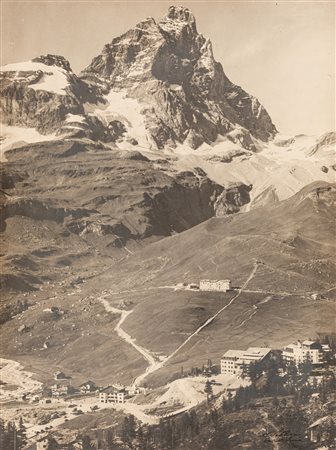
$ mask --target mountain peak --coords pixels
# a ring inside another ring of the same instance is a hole
[[[189,9],[182,6],[170,6],[168,10],[168,13],[166,17],[167,19],[176,20],[182,21],[191,24],[196,24],[196,21],[194,16]]]
[[[227,78],[221,64],[215,60],[211,42],[197,32],[195,18],[188,8],[171,5],[165,18],[157,23],[151,16],[143,20],[129,30],[105,45],[102,51],[81,74],[79,79],[72,73],[69,62],[61,56],[47,54],[36,58],[25,67],[29,71],[35,71],[32,78],[22,80],[20,89],[42,90],[62,95],[65,103],[71,98],[71,107],[58,111],[52,130],[65,120],[66,113],[75,114],[86,112],[88,97],[97,105],[98,100],[104,104],[104,113],[92,105],[98,116],[104,119],[99,127],[107,127],[105,135],[110,136],[109,129],[111,120],[122,116],[122,129],[127,129],[129,138],[138,145],[156,149],[175,148],[182,144],[195,149],[204,143],[211,144],[221,136],[238,143],[248,150],[256,150],[257,146],[253,139],[269,141],[277,132],[267,112],[257,100]],[[9,74],[5,75],[8,92],[4,90],[4,95],[12,96],[11,90],[17,90],[16,72],[19,68],[15,66]],[[14,108],[8,107],[11,114],[21,123],[23,114],[16,114]],[[27,124],[35,123],[37,114],[32,114],[33,118],[25,119]],[[128,118],[136,111],[133,124]],[[92,112],[90,112],[90,124],[92,121]]]
[[[173,32],[179,29],[189,28],[193,34],[197,35],[196,21],[194,16],[189,9],[181,6],[169,6],[168,12],[166,16],[159,24],[162,29],[167,32]]]

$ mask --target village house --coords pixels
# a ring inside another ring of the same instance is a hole
[[[140,393],[146,393],[146,388],[135,386],[131,386],[127,388],[126,391],[128,395],[133,396]]]
[[[113,385],[106,388],[102,391],[99,394],[99,401],[102,403],[125,403],[126,391],[126,389],[122,386],[117,385]]]
[[[203,279],[205,280],[200,280],[199,290],[204,291],[214,291],[225,292],[231,290],[231,281],[229,280],[213,280]]]
[[[271,348],[262,348],[252,347],[245,350],[229,350],[222,356],[221,361],[221,374],[236,375],[240,376],[244,371],[252,363],[261,362],[271,355]]]
[[[79,388],[80,392],[85,393],[95,392],[97,390],[97,386],[96,385],[93,381],[89,380],[88,381],[79,386]]]
[[[308,361],[314,366],[319,366],[323,364],[324,360],[324,355],[328,350],[330,346],[323,346],[319,343],[314,341],[306,340],[302,342],[300,340],[296,343],[287,345],[283,350],[282,354],[284,361],[293,363],[297,366],[303,363]]]
[[[70,448],[74,450],[83,450],[83,440],[79,437],[74,440],[69,442],[68,438],[63,444],[60,440],[56,441],[55,437],[49,436],[43,436],[45,437],[40,437],[37,441],[25,449],[28,450],[67,450]]]
[[[55,384],[51,386],[51,393],[53,397],[58,397],[67,395],[72,393],[73,392],[73,388],[71,386],[62,384]]]
[[[66,377],[65,373],[61,371],[58,371],[54,373],[54,379],[57,380],[66,379]]]

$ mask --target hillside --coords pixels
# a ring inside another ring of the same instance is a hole
[[[307,187],[291,198],[272,206],[263,207],[226,218],[213,218],[191,229],[148,245],[139,252],[128,255],[114,264],[104,273],[81,285],[44,287],[44,291],[27,296],[34,306],[1,327],[5,354],[30,364],[43,380],[47,380],[51,368],[61,368],[78,380],[94,378],[102,382],[112,378],[130,381],[144,370],[148,361],[113,330],[119,319],[118,309],[131,310],[121,327],[159,362],[146,379],[147,383],[162,384],[180,371],[181,367],[201,366],[209,358],[216,362],[227,348],[245,348],[250,345],[268,345],[278,347],[298,338],[313,337],[317,332],[332,330],[334,325],[335,247],[334,221],[335,185],[317,183]],[[178,282],[197,282],[203,278],[230,278],[237,290],[223,294],[173,290]],[[208,319],[227,306],[212,322],[172,356],[175,350]],[[66,312],[60,319],[42,311],[55,304]],[[28,333],[17,333],[18,326],[23,323],[31,327]],[[113,313],[104,310],[103,299],[117,310]],[[44,349],[47,334],[49,345]],[[319,294],[316,300],[312,294]]]

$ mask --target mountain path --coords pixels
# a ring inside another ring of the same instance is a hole
[[[254,277],[258,268],[258,263],[254,262],[253,268],[247,279],[242,286],[229,302],[208,319],[182,342],[183,343],[173,351],[170,355],[159,360],[148,350],[136,343],[134,338],[133,338],[120,327],[126,319],[134,310],[130,310],[126,311],[118,308],[112,307],[106,298],[102,297],[99,298],[106,310],[106,311],[122,315],[116,326],[115,330],[121,339],[134,347],[146,360],[149,364],[145,371],[136,378],[133,382],[133,386],[138,385],[150,374],[160,369],[182,349],[185,345],[189,343],[192,338],[196,336],[216,319],[222,312],[233,304],[244,290],[249,283]]]
[[[133,346],[146,360],[149,364],[149,368],[154,365],[158,362],[157,361],[152,353],[148,350],[141,346],[136,343],[134,338],[133,338],[120,327],[126,319],[134,310],[124,310],[113,307],[110,304],[105,298],[99,298],[105,308],[106,312],[111,312],[116,314],[120,314],[120,318],[117,324],[114,329],[117,333],[119,337],[129,344]]]

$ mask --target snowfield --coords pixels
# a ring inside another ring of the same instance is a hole
[[[91,115],[96,116],[106,124],[113,120],[119,120],[124,123],[127,129],[126,138],[131,138],[135,139],[140,147],[149,148],[149,143],[147,137],[145,126],[145,116],[142,114],[143,106],[135,99],[128,97],[126,91],[115,91],[111,90],[105,97],[106,103],[98,106],[86,104],[86,112]],[[119,148],[128,150],[131,145],[127,142],[118,143]]]
[[[244,208],[247,210],[256,205],[265,202],[283,200],[294,194],[309,183],[319,180],[330,182],[335,182],[335,170],[331,167],[334,163],[335,145],[330,145],[320,148],[317,152],[312,154],[312,150],[320,138],[302,135],[291,139],[283,146],[277,144],[287,140],[287,136],[278,135],[275,140],[268,143],[258,142],[259,151],[255,153],[247,150],[242,150],[240,146],[222,137],[212,145],[204,144],[195,151],[189,150],[181,145],[177,150],[178,160],[174,167],[180,171],[191,170],[197,167],[203,169],[210,179],[224,186],[238,182],[243,182],[248,185],[254,185],[251,194],[251,202]],[[228,162],[221,162],[220,158],[225,161],[226,157],[232,160]],[[323,165],[328,168],[327,172],[322,170]]]
[[[58,66],[51,66],[41,63],[29,61],[25,62],[8,64],[0,68],[0,71],[4,72],[8,71],[12,72],[16,72],[18,77],[20,72],[33,72],[42,71],[43,75],[39,82],[35,83],[29,84],[29,87],[35,90],[43,90],[61,95],[66,95],[66,88],[69,84],[67,78],[67,71],[62,68]]]

